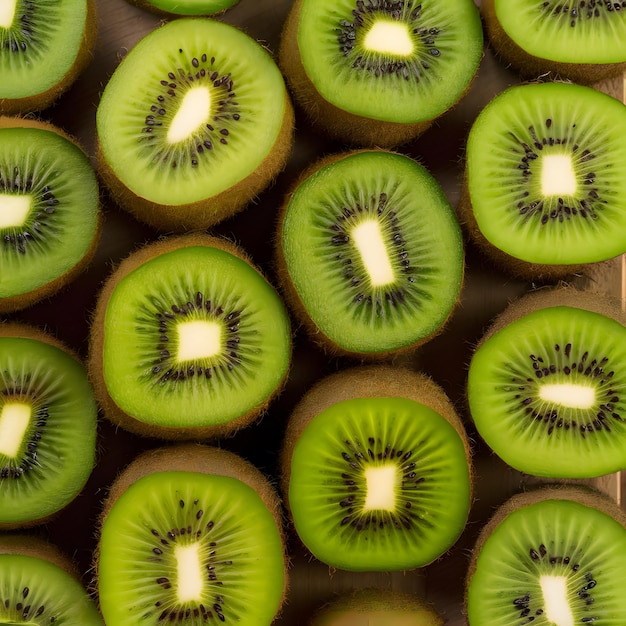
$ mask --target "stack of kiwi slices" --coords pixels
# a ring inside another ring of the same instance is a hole
[[[86,154],[64,131],[46,122],[3,116],[0,122],[0,312],[9,312],[24,308],[55,293],[88,265],[94,254],[101,234],[101,219],[98,186],[95,173]]]
[[[116,480],[104,505],[96,565],[100,606],[106,622],[112,626],[134,626],[138,624],[184,623],[190,625],[226,623],[244,626],[269,626],[282,605],[287,584],[280,502],[269,482],[255,467],[234,453],[212,447],[188,444],[148,451],[135,459]]]
[[[239,0],[129,0],[134,4],[151,11],[168,16],[206,16],[218,14],[237,4]]]
[[[440,387],[423,373],[387,365],[374,365],[346,369],[323,379],[305,394],[290,416],[282,450],[283,490],[297,534],[304,545],[316,558],[334,568],[353,571],[398,571],[414,569],[429,564],[447,551],[456,541],[464,528],[470,507],[471,491],[470,452],[465,432],[452,404]]]
[[[622,74],[626,68],[626,2],[595,0],[483,0],[481,5],[490,42],[503,61],[513,66],[526,77],[535,78],[541,75],[571,79],[579,83],[590,83]]]
[[[35,328],[15,323],[0,324],[0,530],[32,526],[48,520],[75,499],[87,482],[95,463],[97,405],[83,365],[55,338]]]
[[[517,300],[500,315],[486,334],[471,359],[468,376],[468,402],[477,430],[491,448],[508,464],[527,474],[563,478],[581,478],[596,477],[626,469],[626,317],[618,303],[600,294],[563,287],[536,291]]]
[[[453,210],[438,183],[426,169],[408,157],[397,153],[365,150],[340,154],[324,159],[304,174],[284,205],[277,243],[279,273],[285,293],[293,309],[309,330],[312,337],[331,352],[370,357],[388,356],[422,344],[440,332],[458,301],[464,273],[464,254],[461,230]]]
[[[288,315],[277,293],[240,249],[226,239],[195,233],[166,238],[142,247],[125,259],[108,280],[99,298],[92,326],[89,365],[97,396],[107,418],[133,432],[167,438],[196,438],[229,434],[258,418],[286,379],[291,357],[291,330]]]
[[[626,177],[626,148],[622,139],[626,132],[626,106],[617,99],[589,87],[569,83],[550,82],[519,85],[509,88],[494,98],[481,112],[471,128],[467,142],[465,186],[459,207],[460,214],[472,237],[489,257],[509,272],[532,280],[552,279],[570,274],[589,264],[611,259],[626,251],[626,195],[623,190]]]
[[[279,62],[298,102],[315,125],[339,139],[361,146],[390,147],[404,143],[424,132],[434,120],[448,110],[464,95],[477,71],[483,52],[483,34],[479,11],[472,0],[449,0],[445,2],[434,0],[297,0],[293,5],[285,26],[279,52]]]
[[[0,11],[0,113],[15,114],[43,110],[57,100],[62,93],[66,91],[90,63],[96,38],[95,0],[58,0],[53,2],[34,0],[3,0]]]
[[[626,576],[626,563],[623,557],[626,546],[626,518],[615,502],[597,492],[579,487],[557,488],[551,487],[514,496],[499,508],[480,534],[474,550],[467,577],[467,610],[469,626],[571,626],[581,624],[602,624],[608,626],[622,626],[626,612],[626,601],[621,584]]]
[[[150,33],[131,49],[106,85],[97,109],[98,158],[100,171],[117,202],[148,224],[167,231],[207,228],[240,210],[269,184],[285,165],[293,143],[293,110],[279,69],[267,51],[256,41],[232,25],[209,18],[188,18],[174,20]]]

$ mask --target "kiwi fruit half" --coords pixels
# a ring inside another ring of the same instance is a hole
[[[53,545],[39,538],[23,535],[1,535],[0,543],[0,623],[10,626],[41,626],[53,624],[70,624],[84,626],[105,626],[96,604],[85,589],[72,561],[63,553]]]
[[[440,557],[455,543],[465,526],[471,500],[471,475],[468,444],[463,427],[452,405],[441,388],[424,374],[388,365],[352,367],[326,377],[305,394],[289,418],[281,456],[282,486],[296,532],[303,544],[316,558],[334,568],[353,571],[400,571],[418,568]]]
[[[198,233],[167,238],[145,246],[129,256],[109,278],[99,298],[91,330],[89,366],[97,397],[108,419],[134,432],[167,438],[195,438],[229,434],[257,418],[285,381],[291,359],[291,336],[290,323],[285,307],[274,289],[236,246],[227,240]]]
[[[345,153],[324,159],[303,175],[284,205],[277,241],[279,276],[290,305],[310,331],[311,336],[331,351],[362,356],[381,357],[422,344],[441,330],[458,300],[464,273],[464,254],[461,230],[455,214],[438,183],[425,168],[406,156],[392,152],[371,150]]]
[[[527,77],[534,78],[544,76],[566,78],[586,84],[622,74],[626,68],[626,2],[594,0],[483,0],[481,6],[490,42],[502,59]]]
[[[71,502],[82,490],[94,467],[97,424],[97,407],[85,368],[64,345],[53,337],[36,328],[16,323],[0,324],[0,529],[32,526],[44,522]]]
[[[211,623],[239,624],[243,626],[269,626],[282,604],[287,586],[286,560],[284,551],[280,502],[271,485],[258,469],[234,453],[212,447],[189,444],[148,451],[133,461],[116,480],[105,502],[97,554],[98,593],[102,612],[107,624],[114,626],[158,625],[164,623],[183,623],[190,626]]]
[[[284,166],[291,150],[293,138],[293,111],[281,73],[267,50],[237,27],[209,18],[188,17],[171,21],[148,34],[130,50],[107,83],[98,106],[96,120],[99,168],[116,201],[146,223],[168,231],[206,228],[237,212],[265,188]]]
[[[0,312],[10,312],[24,308],[56,292],[83,270],[92,259],[100,239],[101,227],[101,216],[98,185],[95,173],[86,154],[68,135],[50,123],[4,116],[0,121]]]
[[[134,4],[159,14],[178,16],[206,16],[218,14],[237,4],[239,0],[129,0]]]
[[[556,82],[526,84],[508,88],[492,100],[481,112],[471,128],[467,142],[465,191],[460,202],[460,213],[471,235],[489,256],[508,270],[519,275],[552,278],[570,273],[584,265],[612,258],[626,251],[626,196],[623,189],[626,176],[626,148],[622,139],[626,130],[626,106],[617,99],[589,87],[567,83]]]
[[[527,474],[564,478],[588,478],[626,469],[626,402],[623,396],[626,388],[626,337],[625,316],[618,304],[602,294],[582,292],[572,287],[537,291],[511,304],[494,323],[471,358],[467,387],[469,408],[477,430],[486,442],[506,463]]]
[[[596,492],[579,487],[551,488],[515,495],[499,508],[480,534],[469,566],[466,589],[468,622],[470,626],[570,626],[587,624],[622,625],[626,611],[626,600],[621,585],[626,575],[626,565],[623,556],[626,545],[625,515],[613,501]]]
[[[454,105],[465,93],[478,68],[483,52],[483,34],[479,11],[472,0],[454,0],[443,3],[435,0],[297,0],[290,11],[281,40],[279,61],[296,99],[314,125],[342,140],[360,146],[391,147],[406,142],[424,132],[434,120]]]
[[[45,109],[66,91],[91,61],[96,38],[96,27],[95,0],[3,0],[0,11],[0,114],[20,114]]]

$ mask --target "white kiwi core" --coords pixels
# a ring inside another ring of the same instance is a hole
[[[593,408],[596,398],[595,388],[591,386],[567,383],[561,384],[547,384],[539,386],[539,396],[542,400],[560,405],[564,407],[584,409]]]
[[[18,454],[31,419],[32,409],[30,405],[22,402],[12,402],[4,404],[0,412],[0,454],[10,458],[15,458]]]
[[[176,589],[177,600],[181,603],[193,601],[200,602],[203,600],[204,576],[200,551],[200,547],[198,543],[186,545],[176,545],[175,554],[177,573],[177,591]]]
[[[379,510],[394,511],[396,507],[396,488],[398,480],[396,465],[391,464],[374,467],[370,467],[365,470],[366,488],[366,493],[365,502],[363,507],[363,511]]]
[[[6,28],[10,28],[13,22],[15,15],[17,3],[17,0],[0,0],[0,27]]]
[[[25,194],[0,194],[0,228],[18,227],[23,225],[30,211],[32,204],[32,196]]]
[[[549,623],[555,626],[574,626],[574,618],[568,602],[567,585],[567,578],[562,576],[556,576],[544,575],[540,577],[540,584],[544,600],[545,617]]]
[[[352,230],[352,237],[364,266],[366,271],[369,276],[372,286],[383,286],[392,283],[395,279],[394,272],[381,231],[379,222],[374,219],[372,220],[366,220],[362,222]]]
[[[167,133],[167,141],[172,144],[185,140],[192,135],[201,125],[205,123],[210,114],[211,100],[211,95],[209,89],[203,86],[191,88],[184,96],[183,100],[172,120]]]
[[[366,50],[377,53],[388,54],[405,57],[410,55],[414,52],[415,46],[406,23],[387,20],[376,20],[365,36],[363,44]]]
[[[575,195],[577,188],[576,175],[574,169],[571,156],[562,154],[544,155],[541,161],[541,189],[543,196],[564,196]]]
[[[178,342],[177,358],[179,362],[209,358],[220,353],[222,349],[222,327],[220,323],[209,321],[196,320],[177,324]]]

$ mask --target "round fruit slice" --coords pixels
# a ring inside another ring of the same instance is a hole
[[[42,110],[54,102],[74,81],[90,62],[96,37],[95,0],[2,0],[0,12],[0,113],[13,114]]]
[[[135,460],[119,477],[105,506],[98,552],[98,586],[101,610],[108,625],[131,626],[143,621],[154,624],[177,622],[193,624],[221,623],[249,626],[269,626],[282,604],[287,579],[280,516],[280,503],[268,482],[256,468],[234,454],[220,449],[190,445],[152,451]]]
[[[86,154],[64,133],[50,124],[18,118],[0,117],[0,312],[14,311],[30,305],[54,293],[74,278],[91,260],[99,242],[101,221],[97,179]]]
[[[405,142],[426,130],[433,120],[449,109],[463,96],[475,74],[483,54],[483,34],[479,11],[472,0],[454,0],[443,3],[431,0],[299,0],[292,7],[281,42],[279,60],[296,98],[313,121],[332,134],[362,146],[390,147]]]
[[[158,13],[162,13],[166,15],[193,16],[203,16],[214,15],[222,12],[238,3],[239,0],[129,0],[133,3],[141,7]]]
[[[283,453],[284,487],[296,532],[305,546],[315,557],[332,567],[354,571],[400,571],[424,566],[445,553],[456,541],[464,528],[469,509],[471,486],[467,441],[458,416],[440,388],[423,375],[390,366],[353,369],[328,377],[307,393],[290,418]]]
[[[104,90],[97,111],[98,158],[101,172],[117,201],[141,219],[158,228],[181,231],[191,228],[205,228],[231,215],[261,191],[283,167],[290,152],[293,135],[293,113],[281,73],[269,54],[261,45],[233,26],[207,18],[187,18],[172,21],[149,34],[133,47],[114,73]]]
[[[84,367],[56,340],[36,329],[14,324],[7,324],[0,327],[0,528],[26,527],[45,521],[72,501],[83,488],[92,471],[95,461],[97,406]]]
[[[479,433],[496,454],[514,468],[532,475],[571,478],[596,477],[626,468],[626,326],[609,315],[615,315],[599,295],[559,289],[526,302],[524,298],[505,313],[507,321],[499,320],[472,356],[468,374],[468,401],[471,414]],[[566,297],[575,302],[562,305],[553,304]]]
[[[461,230],[453,210],[435,179],[421,166],[406,156],[382,151],[364,151],[340,155],[324,161],[307,174],[290,196],[284,208],[278,243],[279,264],[282,268],[281,281],[294,309],[308,326],[313,337],[334,351],[375,356],[419,345],[439,332],[450,315],[458,299],[463,279],[464,259]]]
[[[291,337],[289,317],[277,293],[234,245],[224,240],[199,234],[161,240],[131,255],[111,276],[100,297],[92,330],[90,369],[98,399],[111,420],[135,432],[169,438],[191,438],[223,435],[249,423],[259,416],[286,378],[291,356]]]
[[[565,83],[540,83],[512,87],[493,99],[479,115],[469,134],[466,155],[467,194],[461,204],[461,210],[473,236],[493,258],[501,261],[514,271],[528,271],[528,264],[548,266],[563,273],[571,270],[573,266],[605,260],[626,252],[626,195],[623,190],[626,177],[626,148],[621,138],[626,131],[626,106],[616,99],[588,87]]]
[[[622,556],[626,547],[626,532],[623,514],[615,503],[597,493],[579,488],[544,489],[537,492],[517,495],[501,506],[479,537],[468,573],[467,596],[468,619],[470,626],[520,626],[528,624],[535,626],[571,626],[581,624],[604,624],[608,626],[620,626],[626,610],[626,600],[619,583],[626,575],[626,565]]]

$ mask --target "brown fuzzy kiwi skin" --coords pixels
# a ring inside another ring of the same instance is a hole
[[[124,277],[138,267],[151,259],[182,247],[195,246],[207,246],[223,250],[239,258],[254,267],[249,257],[239,246],[227,239],[200,232],[194,232],[183,235],[176,235],[160,239],[137,249],[124,259],[110,275],[101,289],[91,321],[88,354],[88,373],[94,389],[95,396],[106,418],[117,426],[141,436],[170,440],[208,439],[229,436],[258,420],[264,415],[271,402],[280,394],[288,379],[289,366],[282,380],[272,394],[260,405],[252,408],[245,414],[227,423],[201,427],[168,427],[150,424],[127,414],[117,405],[109,394],[105,383],[103,363],[104,323],[109,300],[118,282]]]
[[[319,381],[307,391],[293,410],[288,421],[280,453],[280,483],[283,499],[288,508],[288,498],[292,456],[294,448],[307,425],[314,417],[336,403],[357,398],[371,398],[398,397],[413,400],[429,407],[449,422],[459,435],[463,443],[470,474],[470,487],[473,491],[472,455],[471,446],[461,419],[454,406],[441,387],[426,374],[404,367],[382,364],[371,364],[351,367],[329,375]]]
[[[443,332],[448,322],[460,305],[463,284],[461,284],[458,297],[442,324],[430,334],[413,343],[395,349],[376,352],[359,352],[348,350],[323,333],[310,316],[293,283],[284,256],[282,247],[283,227],[287,210],[292,199],[299,186],[320,169],[354,155],[366,152],[400,153],[383,149],[373,148],[371,149],[353,149],[345,152],[325,155],[305,169],[291,186],[278,212],[276,233],[274,243],[274,258],[275,272],[284,298],[295,317],[302,325],[310,339],[321,349],[331,356],[354,358],[367,362],[377,362],[388,361],[396,357],[413,353],[420,347]]]
[[[499,57],[526,78],[533,79],[540,77],[545,80],[552,79],[568,79],[580,84],[590,85],[596,82],[622,75],[626,69],[626,62],[597,64],[587,63],[569,63],[553,61],[535,56],[527,52],[511,39],[501,26],[495,11],[494,0],[482,0],[481,11],[489,40],[493,48]]]
[[[101,200],[98,200],[98,215],[96,229],[89,248],[77,264],[62,275],[35,289],[28,292],[0,299],[0,313],[10,313],[24,309],[54,295],[74,280],[85,271],[92,261],[96,253],[102,236],[103,222]],[[85,151],[78,141],[63,130],[51,123],[38,119],[13,116],[0,116],[0,129],[11,128],[33,128],[53,132],[70,142],[87,156]]]
[[[205,474],[225,476],[237,479],[252,488],[259,496],[276,522],[283,546],[284,574],[284,583],[281,606],[286,599],[289,587],[289,573],[290,561],[286,548],[285,521],[282,503],[274,486],[266,476],[254,465],[239,455],[228,450],[199,443],[177,443],[172,445],[155,448],[141,453],[125,468],[120,473],[109,488],[98,522],[98,537],[109,512],[117,500],[128,487],[143,477],[155,473],[167,471],[195,472]],[[92,584],[95,590],[98,575],[100,544],[98,540],[93,559],[94,582]]]
[[[0,98],[0,114],[9,115],[24,114],[43,110],[56,102],[72,85],[76,80],[87,68],[93,60],[95,44],[97,37],[97,15],[96,0],[87,0],[87,11],[85,27],[81,44],[76,57],[72,66],[56,85],[41,93],[14,99],[6,98]]]
[[[270,151],[257,168],[236,184],[214,196],[191,203],[175,205],[154,202],[135,193],[122,182],[106,161],[99,142],[96,147],[96,157],[99,174],[108,189],[113,200],[120,206],[139,220],[162,232],[182,233],[192,230],[207,229],[241,211],[263,191],[272,184],[285,167],[292,153],[295,139],[295,115],[289,94],[285,92],[285,106],[282,124],[274,144]]]

